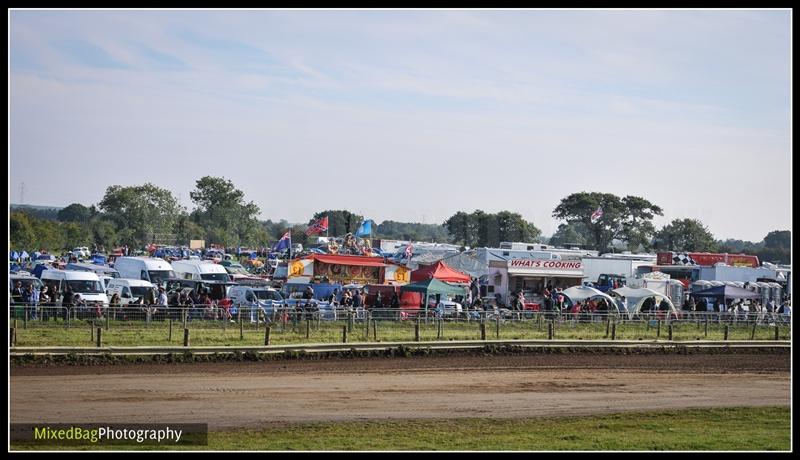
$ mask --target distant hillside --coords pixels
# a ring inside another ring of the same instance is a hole
[[[42,219],[53,220],[57,220],[58,213],[63,207],[33,205],[27,205],[13,204],[10,204],[10,211],[21,211]]]

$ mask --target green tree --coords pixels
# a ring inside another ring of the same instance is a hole
[[[763,240],[765,247],[773,249],[791,249],[791,231],[786,230],[782,231],[776,231],[771,231]]]
[[[346,210],[328,210],[315,213],[309,221],[307,225],[309,225],[328,215],[329,228],[328,233],[332,236],[342,236],[348,233],[355,233],[364,218],[360,215],[358,215]]]
[[[451,237],[451,242],[456,243],[461,242],[462,246],[469,247],[475,247],[477,242],[476,234],[472,232],[471,221],[471,215],[462,211],[460,211],[449,217],[443,224],[447,231]]]
[[[58,220],[61,222],[73,222],[84,223],[88,221],[91,215],[90,209],[78,203],[74,203],[58,211]]]
[[[549,244],[555,246],[564,246],[570,244],[576,244],[582,246],[586,245],[588,241],[587,237],[588,231],[581,222],[570,223],[560,224],[557,230],[549,240]]]
[[[632,244],[640,244],[647,239],[647,235],[653,232],[652,221],[653,215],[662,215],[661,208],[642,198],[630,196],[622,198],[612,194],[593,192],[578,192],[563,198],[553,213],[553,217],[564,220],[569,224],[581,223],[587,230],[588,241],[595,249],[601,252],[607,252],[614,240],[622,240]],[[593,222],[591,216],[598,208],[602,208],[602,216]]]
[[[81,224],[74,222],[66,222],[61,225],[61,229],[63,233],[63,241],[66,249],[82,246],[90,246],[92,242],[91,234],[85,224]]]
[[[123,187],[118,185],[108,187],[99,207],[112,222],[117,226],[120,241],[133,247],[141,247],[151,242],[152,234],[168,234],[172,233],[175,222],[180,213],[181,209],[177,201],[170,191],[148,183],[140,186]]]
[[[174,231],[177,241],[188,246],[190,240],[204,239],[205,235],[205,230],[195,222],[186,214],[182,214],[176,221]]]
[[[110,251],[119,245],[119,239],[116,227],[113,222],[101,215],[97,215],[91,218],[88,225],[91,235],[91,240],[95,243],[103,247],[108,251]]]
[[[243,192],[237,189],[231,181],[224,178],[205,176],[197,181],[195,190],[189,193],[193,202],[197,207],[192,214],[193,220],[205,229],[207,242],[220,243],[226,246],[249,245],[254,243],[260,225],[257,219],[260,209],[253,201],[245,202]]]
[[[686,251],[699,252],[716,252],[718,248],[717,244],[709,230],[699,221],[694,219],[675,219],[656,233],[653,242],[653,246],[657,249],[682,252]]]
[[[37,244],[38,244],[37,237],[34,227],[28,215],[23,212],[12,212],[9,217],[10,237],[11,248],[18,250],[26,250],[30,252],[34,250],[38,249]]]

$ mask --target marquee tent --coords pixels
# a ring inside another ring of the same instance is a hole
[[[436,279],[447,282],[464,283],[468,283],[472,280],[470,276],[462,272],[455,270],[445,263],[441,261],[437,261],[435,264],[414,270],[411,274],[411,282],[421,281],[429,279]]]
[[[608,295],[597,289],[587,286],[574,286],[560,292],[573,304],[579,302],[583,302],[589,299],[602,298],[606,300],[611,308],[619,310],[618,309],[617,303]]]
[[[628,301],[628,309],[627,313],[630,319],[640,312],[645,301],[650,298],[654,298],[656,306],[660,305],[663,298],[670,307],[670,314],[677,314],[677,309],[670,299],[663,294],[648,288],[642,288],[636,289],[625,286],[620,288],[612,290],[611,292],[621,297],[625,297]]]

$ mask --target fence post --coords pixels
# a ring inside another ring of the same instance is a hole
[[[774,340],[777,341],[779,340],[779,326],[777,325],[776,324],[775,329]]]
[[[173,319],[169,319],[169,330],[168,341],[171,342],[172,340],[173,321]]]
[[[726,324],[724,328],[724,341],[727,341],[729,338],[729,325]]]
[[[67,309],[67,313],[66,317],[67,321],[67,329],[71,328],[70,327],[71,321],[71,315],[69,309]]]
[[[615,322],[611,324],[611,340],[615,340],[616,336],[616,322]]]
[[[610,329],[611,320],[610,316],[611,315],[607,316],[607,321],[605,334],[604,338],[608,338]]]
[[[15,327],[11,327],[10,330],[10,337],[9,335],[10,341],[10,346],[14,346],[16,341],[16,329]]]
[[[660,338],[661,325],[661,321],[660,318],[657,322],[657,339]]]
[[[94,327],[95,325],[93,320],[90,324],[90,333],[91,337],[90,341],[93,342],[95,341],[94,331]]]
[[[673,326],[674,325],[670,324],[668,326],[668,340],[671,341],[673,340]]]
[[[554,324],[552,321],[548,323],[548,340],[553,340],[554,334]]]
[[[98,327],[97,330],[97,338],[96,345],[98,348],[101,347],[101,338],[102,328]]]
[[[496,319],[496,338],[499,339],[500,339],[500,320],[499,315]]]
[[[369,333],[370,317],[370,313],[366,311],[365,315],[364,324],[364,338],[367,342],[369,339]]]
[[[184,330],[184,336],[183,345],[184,347],[188,347],[189,345],[189,330],[190,329],[186,328]]]
[[[271,326],[267,325],[265,327],[265,335],[264,344],[265,346],[269,346],[270,344],[270,338]]]
[[[110,327],[110,314],[108,310],[109,309],[106,309],[105,316],[105,327],[106,331],[108,331]],[[110,308],[112,307],[107,307]]]
[[[377,321],[376,319],[372,319],[373,336],[373,340],[376,342],[378,341],[377,330]]]
[[[704,334],[705,337],[709,336],[708,335],[708,314],[706,314],[705,317]]]
[[[23,324],[23,329],[27,329],[27,325],[29,314],[28,308],[26,306],[25,311],[25,312]]]
[[[418,320],[415,324],[414,341],[419,342],[420,340],[420,327],[419,318],[418,316]]]
[[[239,323],[239,340],[244,340],[244,322],[242,316],[242,309],[237,307],[236,312],[237,317],[238,315]]]
[[[755,339],[755,335],[757,326],[757,322],[754,322],[751,334],[750,340],[754,340]]]
[[[347,326],[343,326],[342,329],[342,343],[347,343],[347,336],[348,328]]]
[[[182,308],[182,312],[183,328],[186,329],[187,329],[187,319],[188,313],[186,307]]]
[[[311,320],[310,318],[306,318],[306,337],[307,339],[310,338],[310,326]]]
[[[352,312],[348,312],[347,325],[348,332],[352,332],[353,326],[353,314]]]

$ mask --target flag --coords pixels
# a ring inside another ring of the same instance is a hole
[[[406,246],[404,253],[406,257],[410,259],[412,256],[412,245],[410,244]]]
[[[597,209],[597,210],[594,211],[591,216],[591,222],[594,223],[598,221],[603,215],[603,211],[601,207],[599,205]]]
[[[291,241],[291,235],[289,231],[287,231],[277,243],[273,247],[273,251],[281,251],[290,247]]]
[[[308,227],[305,233],[308,235],[325,232],[328,228],[328,218],[327,216],[314,223]]]
[[[356,233],[357,238],[358,237],[367,236],[371,235],[372,231],[372,220],[365,220],[358,229]]]

